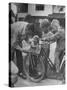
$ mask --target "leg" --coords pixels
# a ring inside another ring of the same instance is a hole
[[[60,66],[59,67],[60,62],[59,57],[60,53],[61,52],[57,51],[55,53],[55,62],[54,60],[56,68],[56,72],[59,72]]]
[[[26,76],[24,72],[23,65],[23,59],[22,52],[18,50],[16,50],[17,63],[17,65],[19,69],[19,75],[23,77],[22,78],[26,79]]]
[[[19,72],[22,72],[23,70],[23,60],[21,52],[18,50],[16,50],[17,63],[18,69],[19,67]]]

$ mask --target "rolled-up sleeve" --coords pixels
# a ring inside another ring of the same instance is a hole
[[[65,36],[63,31],[58,31],[56,34],[52,35],[49,39],[50,41],[54,41],[54,42],[58,39],[62,37],[64,38],[64,36]]]

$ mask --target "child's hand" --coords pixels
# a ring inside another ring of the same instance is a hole
[[[22,51],[22,48],[18,45],[17,44],[16,49]]]

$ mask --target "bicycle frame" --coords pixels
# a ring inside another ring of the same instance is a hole
[[[46,58],[47,61],[51,68],[51,69],[55,71],[56,69],[55,65],[53,64],[49,57],[46,57]],[[62,55],[63,59],[62,57],[62,60],[60,64],[60,71],[63,63],[64,63],[65,59],[65,57],[63,57],[65,54],[65,52],[63,52]],[[45,53],[45,57],[46,56],[46,52],[43,53]]]
[[[44,51],[46,59],[52,70],[55,71],[56,70],[55,66],[52,62],[49,57],[48,58],[45,51]]]

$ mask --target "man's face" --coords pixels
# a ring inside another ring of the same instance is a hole
[[[54,25],[50,26],[52,27],[51,32],[55,34],[58,30],[58,27]]]
[[[41,28],[41,29],[44,33],[48,33],[48,28],[44,27]]]

